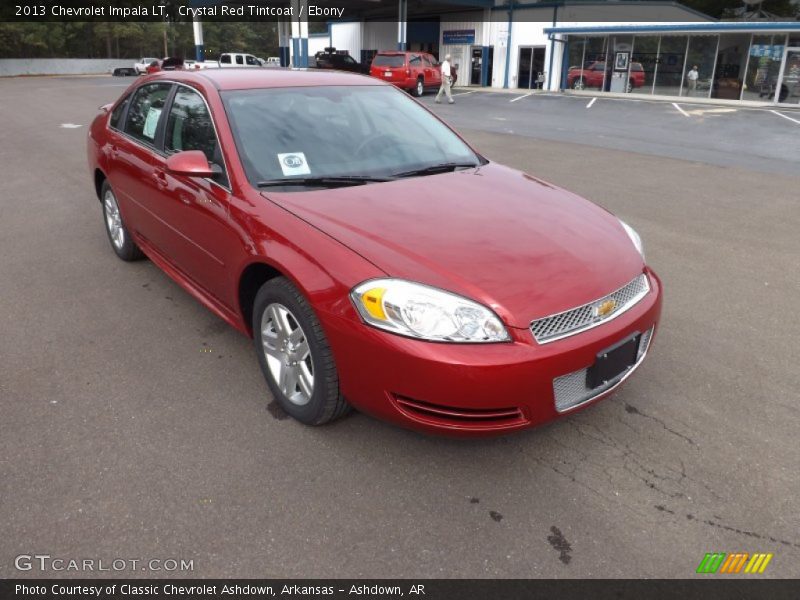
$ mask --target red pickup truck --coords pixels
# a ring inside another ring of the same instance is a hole
[[[567,86],[573,89],[580,90],[587,88],[603,88],[605,75],[605,84],[607,89],[609,84],[611,72],[609,68],[607,77],[606,75],[606,63],[603,61],[596,61],[583,68],[577,67],[570,67],[568,71],[567,80]],[[626,91],[631,92],[634,88],[643,86],[645,82],[645,73],[642,64],[637,62],[630,63],[630,72],[628,85]]]
[[[426,89],[438,89],[441,84],[441,72],[438,62],[432,55],[423,52],[381,51],[374,58],[371,64],[370,72],[372,76],[391,83],[410,92],[418,97],[422,95]]]

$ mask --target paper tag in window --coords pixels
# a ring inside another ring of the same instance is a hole
[[[285,154],[278,154],[278,162],[281,163],[281,170],[286,177],[291,177],[293,175],[310,175],[311,171],[308,167],[308,162],[306,162],[306,155],[301,152],[289,152]]]
[[[148,111],[143,130],[142,135],[147,138],[151,139],[151,140],[155,138],[156,130],[161,112],[161,108],[155,108],[151,107]]]
[[[294,152],[292,153],[286,153],[278,154],[278,159],[284,176],[309,175],[310,171],[305,155],[301,152]]]

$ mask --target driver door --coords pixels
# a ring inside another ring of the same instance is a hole
[[[163,145],[165,154],[155,157],[154,172],[158,190],[156,200],[162,218],[171,230],[170,258],[181,272],[194,283],[231,310],[235,310],[237,300],[229,295],[234,288],[229,281],[234,272],[230,267],[239,245],[229,222],[229,208],[231,193],[225,162],[208,104],[197,90],[183,85],[178,85],[165,119]],[[167,169],[166,162],[170,155],[187,150],[200,150],[219,171],[213,178],[200,178],[174,174]]]

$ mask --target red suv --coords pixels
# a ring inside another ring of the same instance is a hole
[[[419,97],[424,93],[425,89],[438,89],[441,84],[441,72],[437,61],[432,55],[422,52],[381,51],[374,58],[371,64],[370,72],[372,76],[391,83]]]
[[[604,83],[604,77],[606,73],[606,63],[603,61],[596,61],[588,64],[585,68],[575,67],[570,67],[567,76],[567,84],[569,88],[580,90],[587,88],[598,88],[603,89]],[[645,74],[642,64],[637,62],[632,62],[630,66],[630,76],[626,92],[631,92],[633,88],[643,86],[645,82]],[[609,84],[611,71],[609,69],[608,74],[605,78],[607,88]]]

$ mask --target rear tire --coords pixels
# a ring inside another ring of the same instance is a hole
[[[319,321],[307,300],[289,280],[282,276],[266,282],[258,292],[254,302],[252,326],[255,347],[261,369],[272,394],[280,406],[295,419],[307,425],[315,426],[325,424],[343,416],[352,410],[340,392],[338,374],[333,355]]]
[[[585,89],[586,85],[585,84],[585,80],[581,77],[579,77],[574,80],[572,85],[572,89],[577,90],[581,90]]]
[[[424,93],[424,80],[422,77],[418,77],[416,85],[412,92],[415,97],[421,97]]]
[[[106,179],[101,188],[101,196],[106,232],[112,247],[119,258],[127,262],[143,259],[145,256],[133,240],[122,218],[114,191]]]

